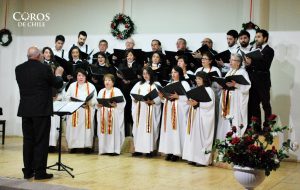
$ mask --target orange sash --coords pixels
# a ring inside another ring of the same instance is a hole
[[[112,115],[113,108],[107,108],[109,110],[108,113],[108,130],[107,134],[112,134],[112,129],[113,125],[112,127],[113,121],[113,113]],[[106,108],[105,107],[102,107],[102,111],[101,124],[101,133],[104,134],[105,134],[106,131],[105,126],[105,112]],[[114,97],[114,93],[113,88],[110,95],[110,98]],[[102,98],[105,98],[106,96],[106,90],[104,90],[104,92],[102,96]]]
[[[85,109],[85,127],[88,129],[90,129],[91,125],[91,111],[89,106],[87,105]],[[78,125],[78,111],[75,111],[72,115],[72,126],[75,127]],[[75,97],[79,96],[78,95],[78,82],[76,82]],[[87,87],[87,93],[89,96],[89,86],[88,82],[86,83]]]

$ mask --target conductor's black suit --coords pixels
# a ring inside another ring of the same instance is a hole
[[[19,65],[15,69],[16,79],[19,87],[20,95],[20,99],[18,112],[18,116],[22,117],[22,127],[24,139],[23,142],[23,158],[24,166],[23,170],[25,179],[31,177],[33,174],[37,177],[45,175],[47,163],[50,127],[51,123],[50,117],[53,111],[52,87],[59,88],[63,85],[63,79],[60,77],[55,77],[49,65],[42,64],[40,61],[34,60],[29,60]]]

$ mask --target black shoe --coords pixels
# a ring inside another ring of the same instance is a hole
[[[31,174],[24,174],[24,179],[29,179],[33,177],[34,175],[34,173],[29,173]]]
[[[173,155],[171,154],[167,154],[167,157],[165,159],[166,161],[170,161],[171,160]]]
[[[53,178],[53,174],[43,173],[45,174],[35,175],[35,180],[38,180],[49,179]]]
[[[93,152],[91,148],[84,148],[84,153],[87,154],[91,154]]]
[[[189,166],[190,165],[196,166],[196,162],[188,162]]]
[[[146,157],[148,158],[152,158],[153,157],[153,153],[151,151],[150,153],[146,153]]]
[[[111,153],[110,156],[119,156],[121,154],[115,153]]]
[[[179,160],[179,156],[177,156],[173,155],[171,158],[172,161],[175,162]]]
[[[56,147],[54,146],[49,146],[48,151],[48,153],[55,153],[56,151]]]
[[[73,154],[77,152],[77,149],[75,148],[71,149],[70,148],[70,153]]]
[[[131,156],[136,157],[144,155],[143,154],[139,152],[135,152],[131,154],[133,155]]]
[[[24,179],[29,179],[33,177],[34,175],[34,171],[32,170],[26,170],[24,167],[22,170],[24,175]]]
[[[206,165],[201,165],[203,164],[196,163],[196,165],[194,166],[199,167],[206,167]]]

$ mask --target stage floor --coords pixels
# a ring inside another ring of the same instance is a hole
[[[160,189],[158,190],[170,189],[174,190],[181,189],[187,190],[192,189],[221,189],[219,190],[228,189],[228,190],[243,189],[235,180],[231,170],[213,166],[207,167],[196,167],[188,165],[186,162],[182,161],[174,163],[165,161],[163,157],[147,158],[143,157],[139,158],[134,158],[129,154],[124,154],[115,157],[107,156],[100,156],[96,154],[87,155],[83,154],[74,154],[64,153],[62,156],[62,162],[67,165],[74,168],[73,174],[76,176],[73,180],[66,172],[51,171],[47,171],[54,174],[54,178],[50,180],[44,180],[45,183],[62,185],[79,188],[90,189],[101,189],[105,190],[116,189],[131,190],[146,189]],[[0,144],[0,176],[14,178],[24,178],[21,169],[23,167],[22,160],[22,137],[7,137],[4,146]],[[264,190],[268,189],[277,190],[296,190],[300,189],[300,163],[283,162],[280,168],[276,172],[272,172],[256,190]],[[57,153],[49,154],[48,164],[54,164],[57,160]],[[29,181],[35,182],[33,179]]]

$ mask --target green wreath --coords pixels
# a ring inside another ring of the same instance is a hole
[[[256,31],[260,30],[260,27],[259,26],[255,24],[250,21],[251,22],[245,23],[243,23],[242,26],[243,30],[249,30],[254,29]],[[251,43],[250,41],[250,45],[253,45],[255,42],[255,38]]]
[[[111,34],[118,39],[123,40],[128,38],[133,34],[134,30],[134,24],[130,18],[130,17],[125,15],[125,14],[120,13],[116,15],[111,22]],[[122,32],[119,28],[120,24],[123,24],[125,29]]]
[[[0,32],[0,44],[3,46],[8,46],[12,41],[12,34],[9,30],[5,29],[1,29]],[[3,38],[6,34],[7,36],[7,40],[5,41],[3,41]]]

